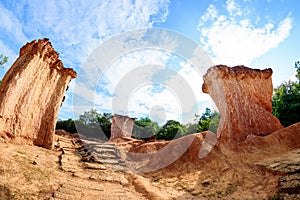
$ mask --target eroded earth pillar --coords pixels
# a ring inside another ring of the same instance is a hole
[[[19,143],[30,143],[47,148],[52,148],[53,144],[53,140],[58,113],[60,107],[67,87],[72,78],[76,78],[76,72],[70,68],[64,68],[57,52],[56,53],[48,39],[37,40],[32,41],[21,48],[19,57],[5,75],[0,88],[0,136],[6,140],[10,140]]]
[[[224,65],[216,65],[218,66],[211,67],[203,77],[204,81],[202,87],[203,93],[209,93],[218,108],[221,116],[218,129],[218,136],[221,141],[231,141],[240,142],[246,139],[247,135],[267,135],[279,129],[283,128],[279,121],[272,113],[272,97],[273,89],[271,76],[272,74],[272,69],[258,70],[260,69],[252,69],[244,66],[228,67]]]

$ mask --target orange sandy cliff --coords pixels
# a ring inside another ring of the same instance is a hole
[[[76,72],[69,68],[64,68],[62,63],[59,59],[58,53],[56,53],[48,39],[43,39],[36,41],[32,41],[21,48],[19,57],[5,75],[2,83],[0,87],[0,136],[18,143],[31,143],[48,148],[52,148],[53,144],[53,138],[59,109],[61,105],[65,91],[71,79],[76,77]]]

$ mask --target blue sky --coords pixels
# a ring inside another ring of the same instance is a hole
[[[129,53],[114,61],[106,71],[103,80],[96,76],[98,86],[93,88],[88,85],[92,82],[94,68],[90,68],[91,73],[84,77],[80,77],[82,68],[89,57],[96,49],[113,36],[135,29],[156,27],[170,29],[186,36],[197,43],[209,56],[214,64],[225,64],[229,66],[233,66],[242,64],[250,67],[263,69],[269,67],[273,69],[273,82],[275,86],[293,77],[295,73],[294,62],[300,59],[298,48],[300,44],[300,22],[299,1],[295,0],[209,0],[205,1],[197,0],[145,0],[85,1],[44,1],[30,0],[8,1],[0,0],[0,53],[7,55],[10,61],[0,71],[1,78],[17,57],[19,50],[26,42],[45,37],[49,38],[65,66],[74,68],[79,74],[78,81],[72,81],[70,90],[59,114],[60,119],[76,118],[80,113],[93,107],[102,112],[109,112],[127,114],[133,117],[150,116],[163,122],[167,119],[175,119],[186,122],[192,119],[194,113],[202,114],[206,106],[213,107],[209,96],[201,93],[201,74],[196,73],[187,61],[172,54],[153,49]],[[185,89],[180,87],[186,83],[195,96],[195,100],[186,100],[182,101],[178,92]],[[134,73],[138,86],[130,92],[123,82],[130,73]],[[113,107],[114,97],[122,94],[127,91],[128,98],[120,100],[123,108]],[[94,102],[87,101],[86,96],[93,96]],[[139,71],[137,66],[143,66],[143,70]],[[178,80],[186,82],[178,85]],[[114,91],[122,91],[119,95]]]

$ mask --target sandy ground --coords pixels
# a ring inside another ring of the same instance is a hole
[[[238,153],[232,152],[222,153],[217,150],[211,152],[210,158],[199,163],[189,163],[184,158],[189,159],[187,155],[164,169],[146,174],[136,174],[129,172],[116,171],[101,165],[85,163],[81,162],[81,158],[75,151],[76,145],[69,142],[64,143],[65,147],[70,150],[64,152],[63,157],[61,148],[59,147],[53,150],[49,150],[35,146],[10,144],[0,140],[0,200],[13,199],[49,199],[53,200],[62,199],[109,199],[113,200],[118,199],[155,199],[159,200],[164,199],[226,199],[230,200],[237,199],[268,199],[275,195],[278,182],[278,178],[283,174],[277,174],[261,167],[256,164],[260,154],[256,154],[244,156],[242,152]],[[63,140],[61,141],[69,141],[60,136]]]
[[[0,200],[23,199],[113,199],[166,199],[175,198],[185,193],[171,189],[165,190],[166,187],[162,188],[151,184],[150,180],[139,175],[112,170],[108,168],[96,166],[92,167],[89,165],[89,169],[82,167],[87,165],[83,163],[73,165],[72,171],[64,170],[60,162],[61,151],[55,150],[49,150],[35,146],[27,145],[18,145],[6,143],[1,140],[0,145],[1,156],[0,154]],[[78,160],[79,155],[74,154],[70,154],[68,160]]]

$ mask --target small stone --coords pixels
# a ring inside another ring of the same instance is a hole
[[[199,195],[202,194],[202,190],[199,188],[197,189],[195,189],[195,190],[191,192],[191,194],[197,196],[195,195]]]
[[[178,190],[182,190],[182,187],[178,186],[174,189]]]
[[[105,181],[107,181],[111,182],[115,179],[112,178],[114,177],[109,176],[105,177]]]
[[[89,178],[89,179],[96,180],[98,178],[95,174],[91,174]]]
[[[128,185],[129,183],[129,181],[123,176],[121,176],[120,180],[120,184],[124,186]]]
[[[106,170],[106,167],[104,165],[100,165],[100,169],[102,170]]]
[[[32,163],[33,165],[37,165],[38,163],[34,160]]]
[[[92,163],[86,162],[87,163],[83,163],[83,167],[87,169],[100,170],[105,170],[106,168],[104,165],[96,163]]]

